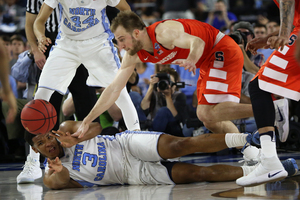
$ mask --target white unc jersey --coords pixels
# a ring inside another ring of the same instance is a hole
[[[124,161],[122,150],[120,144],[114,136],[98,136],[94,138],[80,143],[70,148],[64,148],[64,156],[60,159],[63,164],[69,171],[71,178],[79,183],[84,186],[90,187],[94,185],[103,185],[120,184],[124,184]]]
[[[76,40],[84,40],[92,38],[100,35],[107,32],[109,39],[113,39],[113,35],[109,29],[110,25],[109,21],[106,15],[106,6],[108,5],[114,7],[121,1],[119,0],[45,0],[45,2],[49,7],[55,8],[59,4],[61,16],[60,23],[60,29],[61,33],[71,39]]]

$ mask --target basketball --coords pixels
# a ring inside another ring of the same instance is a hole
[[[21,112],[21,122],[24,128],[29,132],[33,134],[44,134],[48,132],[53,128],[56,123],[57,119],[57,115],[56,111],[54,107],[50,102],[40,99],[34,99],[36,100],[32,100],[25,105]]]

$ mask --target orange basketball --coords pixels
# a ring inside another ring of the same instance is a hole
[[[57,115],[56,111],[54,107],[50,102],[40,99],[34,99],[36,100],[32,100],[26,104],[22,110],[21,115],[21,122],[24,128],[29,132],[33,134],[44,134],[48,132],[53,128],[56,123],[57,119]]]

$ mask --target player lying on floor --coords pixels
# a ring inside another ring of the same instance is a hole
[[[125,131],[114,136],[100,135],[102,128],[98,123],[92,123],[83,138],[72,137],[71,134],[77,130],[81,122],[67,121],[61,124],[59,129],[55,134],[51,133],[35,135],[29,133],[25,135],[25,139],[32,147],[34,151],[39,152],[46,157],[48,162],[45,170],[44,183],[47,187],[54,189],[72,188],[79,187],[99,185],[124,184],[173,184],[188,183],[206,181],[232,181],[251,172],[256,166],[244,166],[240,167],[225,165],[215,165],[206,167],[185,163],[168,161],[167,159],[175,158],[197,152],[215,152],[233,146],[243,146],[250,137],[245,134],[205,134],[195,137],[178,137],[158,132]]]

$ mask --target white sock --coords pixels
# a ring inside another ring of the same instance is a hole
[[[256,167],[257,166],[241,166],[241,167],[243,171],[243,176],[246,176],[252,172]]]
[[[117,105],[121,110],[125,124],[128,130],[140,130],[139,118],[138,117],[136,109],[126,89],[127,88],[123,88],[118,99],[115,102]]]
[[[270,157],[277,156],[276,145],[275,139],[275,135],[274,132],[272,132],[273,136],[273,142],[271,136],[267,134],[260,135],[261,150],[262,154],[266,157]]]
[[[34,159],[34,160],[39,162],[40,157],[40,153],[36,153],[31,147],[30,145],[30,152],[29,153],[30,157]]]
[[[237,133],[227,133],[225,136],[225,141],[226,145],[230,148],[235,147],[241,147],[245,145],[247,141],[246,142],[246,137],[248,136],[247,134]]]

